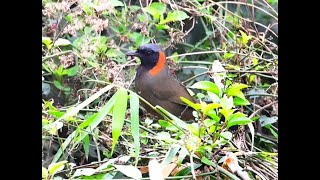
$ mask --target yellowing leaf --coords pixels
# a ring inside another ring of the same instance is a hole
[[[246,45],[248,42],[253,36],[249,35],[250,36],[245,35],[247,34],[243,32],[244,31],[239,30],[241,34],[242,37],[242,41],[241,41],[243,45]]]

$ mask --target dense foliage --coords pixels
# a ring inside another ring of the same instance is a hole
[[[44,179],[56,179],[60,177],[72,179],[135,178],[194,178],[206,177],[238,179],[277,179],[278,173],[278,100],[278,35],[277,0],[224,1],[200,0],[174,1],[161,0],[157,1],[81,0],[42,0],[43,7],[42,42],[42,67],[43,71],[42,92],[43,103],[42,114],[42,124],[43,160],[42,175]],[[144,100],[135,93],[133,80],[139,60],[126,58],[125,53],[142,45],[150,42],[160,44],[166,52],[168,62],[173,74],[185,85],[200,103],[193,103],[185,99],[182,99],[195,110],[193,122],[185,122],[174,116],[161,107],[152,107],[165,116],[161,119],[155,119],[139,109],[139,102]]]

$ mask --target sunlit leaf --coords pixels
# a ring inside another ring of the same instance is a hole
[[[140,146],[139,129],[139,98],[136,93],[131,92],[130,95],[130,109],[131,125],[132,135],[134,140],[135,150],[135,155],[136,163],[135,162],[136,166],[138,162],[138,158],[140,153]]]
[[[228,131],[227,131],[220,133],[220,136],[228,140],[231,140],[232,138],[232,133]]]
[[[221,107],[221,105],[216,103],[211,103],[207,105],[206,105],[204,109],[203,108],[203,112],[206,116],[208,112],[219,107]]]
[[[238,97],[242,99],[246,99],[242,91],[240,90],[248,87],[248,85],[237,83],[232,84],[230,87],[229,86],[226,90],[228,96],[234,96]]]
[[[113,7],[124,6],[123,2],[122,2],[118,0],[110,0],[111,4]]]
[[[236,97],[233,99],[234,103],[235,106],[246,105],[250,105],[250,102],[246,99],[242,99],[238,97]]]
[[[112,149],[111,154],[113,154],[114,149],[120,135],[122,131],[122,129],[124,122],[127,106],[127,101],[128,97],[127,90],[120,88],[115,94],[114,96],[116,97],[114,106],[113,110],[112,125]]]
[[[144,8],[144,11],[152,15],[155,19],[159,20],[160,16],[164,14],[162,13],[164,13],[166,9],[166,5],[162,3],[158,2],[153,2],[151,5]]]
[[[74,172],[73,177],[74,179],[74,177],[83,176],[89,176],[93,175],[96,171],[95,169],[91,168],[80,168],[82,169],[78,169]]]
[[[49,173],[47,169],[44,167],[42,167],[42,179],[47,179]]]
[[[173,147],[172,145],[166,154],[164,160],[162,161],[162,165],[166,165],[172,162],[173,158],[175,157],[178,152],[180,148],[180,146],[178,145],[173,145]]]
[[[57,163],[52,163],[48,166],[48,170],[50,175],[53,175],[60,171],[64,169],[65,166],[63,165],[68,162],[67,161],[61,161]]]
[[[71,44],[71,42],[69,40],[61,38],[59,38],[55,41],[54,46],[66,46]]]
[[[251,122],[254,122],[249,118],[245,117],[245,114],[238,112],[237,113],[230,115],[229,122],[228,120],[227,128],[228,128],[235,125],[245,125]]]
[[[47,49],[51,49],[52,45],[52,40],[48,37],[42,37],[42,43],[44,43],[46,45]]]
[[[224,97],[220,99],[220,104],[223,109],[228,110],[230,110],[233,106],[234,108],[233,99],[232,97],[227,98],[229,97],[225,96]]]
[[[188,105],[194,109],[197,110],[201,109],[201,104],[197,103],[194,103],[186,98],[182,97],[180,97],[181,100]]]
[[[182,11],[177,10],[175,11],[170,11],[165,19],[159,22],[161,23],[158,24],[164,24],[168,22],[172,22],[185,20],[186,19],[190,17],[186,14],[186,13]]]
[[[114,165],[115,168],[125,175],[131,178],[138,179],[142,178],[142,174],[141,174],[140,170],[133,166],[129,165]]]
[[[249,35],[249,36],[245,33],[243,31],[239,30],[241,34],[241,40],[243,41],[241,41],[243,45],[246,45],[248,42],[253,36]]]
[[[220,91],[217,85],[210,81],[200,81],[196,83],[191,86],[190,88],[200,89],[204,90],[209,91],[219,96]]]

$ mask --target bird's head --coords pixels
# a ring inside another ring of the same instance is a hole
[[[142,66],[149,70],[149,72],[151,75],[155,75],[159,73],[162,69],[166,67],[166,57],[164,52],[159,45],[155,44],[144,44],[146,45],[142,45],[136,50],[127,52],[126,55],[129,56],[135,56],[140,58],[141,62],[141,66]]]

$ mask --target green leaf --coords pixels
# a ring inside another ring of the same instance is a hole
[[[141,34],[137,32],[132,32],[134,33],[129,34],[129,37],[132,42],[134,42],[136,47],[138,47],[144,44],[145,44],[149,43],[151,39],[148,37],[144,36]]]
[[[264,115],[262,115],[262,117],[261,115],[259,120],[260,122],[262,127],[267,125],[272,124],[276,122],[277,122],[278,118],[277,116],[269,117],[268,117]]]
[[[231,140],[232,138],[232,133],[228,131],[227,131],[220,133],[220,136],[228,140]]]
[[[72,177],[75,178],[73,177],[84,176],[89,176],[93,175],[96,171],[95,169],[91,168],[80,168],[82,169],[77,169],[74,173]]]
[[[131,165],[114,165],[115,168],[125,175],[129,177],[134,179],[138,179],[142,178],[142,176],[141,172],[138,168]]]
[[[230,116],[230,115],[236,110],[232,109],[227,110],[223,108],[224,109],[220,109],[219,112],[224,115],[226,121],[228,121]]]
[[[175,132],[179,131],[179,129],[175,126],[167,121],[163,120],[159,120],[158,122],[160,126],[165,128],[170,131]]]
[[[159,132],[159,134],[158,132],[156,136],[154,136],[155,139],[171,142],[175,142],[171,137],[170,133],[168,132]]]
[[[200,81],[196,83],[191,86],[190,88],[200,89],[208,91],[213,93],[219,96],[220,92],[220,91],[217,85],[210,81]]]
[[[113,110],[112,125],[112,140],[113,138],[112,145],[112,149],[111,154],[113,154],[114,149],[117,142],[122,131],[122,128],[123,126],[126,113],[127,105],[127,99],[128,97],[127,90],[126,90],[122,88],[115,93],[115,102]]]
[[[241,91],[241,89],[246,88],[249,86],[245,84],[235,83],[233,84],[229,87],[228,87],[226,91],[228,96],[234,96],[238,97],[242,99],[246,99],[244,95]]]
[[[216,121],[212,119],[207,119],[203,121],[204,124],[207,128],[217,123],[216,122]]]
[[[216,165],[204,156],[201,158],[201,162],[205,164],[210,166],[214,166],[215,168]]]
[[[156,105],[155,108],[159,110],[167,116],[174,121],[175,125],[182,128],[186,130],[188,130],[187,123],[186,123],[180,119],[173,115],[169,112],[160,106]]]
[[[85,135],[87,136],[83,136],[85,137],[82,139],[84,151],[85,151],[85,156],[88,161],[88,159],[90,144],[89,135]]]
[[[42,167],[42,179],[47,179],[48,175],[48,170],[44,167]]]
[[[233,99],[234,103],[235,106],[244,105],[250,105],[250,102],[246,99],[242,99],[238,97],[236,97]]]
[[[81,137],[78,141],[74,142],[74,146],[78,144],[82,139],[98,125],[107,114],[113,106],[115,101],[115,96],[112,96],[106,104],[101,108],[96,116],[95,115],[90,117],[90,118],[94,118],[92,122],[81,135]],[[73,108],[62,116],[62,117],[57,120],[58,121],[69,118],[69,117],[74,115],[76,114],[82,109],[89,104],[94,100],[109,90],[115,85],[111,84],[101,89],[93,95],[89,97],[89,98],[77,106],[78,107]],[[72,132],[63,143],[57,152],[52,161],[52,162],[56,162],[60,157],[63,151],[64,151],[76,134],[76,131]]]
[[[64,74],[66,74],[70,77],[77,75],[77,74],[79,67],[80,66],[76,65],[68,69],[66,69],[64,70]]]
[[[111,4],[113,7],[124,6],[124,5],[121,1],[117,0],[111,0]]]
[[[221,107],[221,105],[219,104],[213,103],[209,103],[211,104],[206,105],[204,109],[203,108],[203,112],[206,116],[208,113],[208,112],[219,107]]]
[[[84,12],[88,15],[92,15],[94,12],[94,7],[93,9],[94,5],[92,2],[82,2],[81,5]]]
[[[165,24],[159,24],[161,25],[156,25],[156,29],[159,30],[165,30],[171,28],[167,25]]]
[[[216,110],[211,110],[209,111],[208,111],[207,115],[215,121],[218,122],[220,121],[219,115],[218,117],[215,111]]]
[[[48,166],[48,170],[50,175],[53,175],[60,171],[64,169],[64,164],[68,162],[69,161],[61,161],[57,163],[52,163]]]
[[[60,46],[64,46],[71,45],[71,42],[69,40],[61,38],[58,38],[57,41],[55,41],[54,45],[55,47]]]
[[[251,122],[254,122],[249,118],[245,117],[245,114],[238,112],[237,113],[230,115],[229,122],[228,120],[227,128],[228,128],[235,125],[245,125]]]
[[[226,60],[231,58],[236,55],[235,54],[235,53],[230,52],[226,52],[224,55],[224,59],[226,59]]]
[[[199,135],[199,128],[200,130],[199,124],[195,123],[191,123],[193,124],[189,124],[187,125],[189,130],[194,136],[198,137]]]
[[[70,87],[66,87],[62,86],[62,85],[59,81],[55,80],[53,81],[55,82],[53,82],[57,89],[58,87],[59,90],[66,91],[71,91],[71,88]]]
[[[243,45],[246,45],[248,42],[253,36],[249,35],[250,36],[245,35],[247,34],[243,32],[244,31],[239,30],[241,34],[241,41]]]
[[[178,172],[175,176],[185,176],[190,174],[191,172],[191,167],[189,166],[185,168]],[[194,164],[196,163],[193,164],[194,170],[200,167],[201,166],[203,165],[199,163],[200,164]]]
[[[234,107],[233,100],[232,96],[229,97],[229,98],[225,95],[224,97],[220,99],[220,104],[223,109],[228,110],[232,109],[233,105]]]
[[[107,57],[111,58],[111,59],[116,61],[120,63],[124,63],[126,61],[125,54],[123,52],[116,49],[109,49],[106,53]]]
[[[173,145],[173,147],[172,145],[166,154],[164,159],[161,164],[165,166],[166,165],[170,164],[171,163],[173,159],[176,155],[180,148],[180,146],[178,145]]]
[[[180,97],[181,100],[189,106],[196,110],[197,110],[201,109],[201,104],[197,103],[194,103],[187,99],[188,98]]]
[[[256,66],[258,63],[258,59],[254,57],[253,56],[252,61],[254,66]]]
[[[152,15],[155,19],[159,21],[161,15],[163,15],[163,13],[164,13],[166,9],[166,5],[162,3],[158,2],[153,2],[151,5],[144,8],[142,9],[146,12]]]
[[[130,92],[130,112],[131,122],[132,136],[134,140],[135,152],[135,165],[137,165],[139,157],[140,151],[140,146],[139,129],[139,98],[137,94],[133,92]]]
[[[42,43],[44,43],[46,45],[47,49],[51,49],[52,45],[52,40],[48,37],[42,37]]]
[[[181,21],[186,19],[190,17],[184,12],[179,10],[175,10],[177,11],[170,11],[167,16],[166,19],[165,19],[159,22],[161,23],[158,24],[164,24],[170,22]]]
[[[177,57],[178,54],[179,53],[175,52],[170,56],[177,56],[175,57],[173,57],[170,59],[174,61],[172,62],[178,63],[179,57]]]
[[[210,92],[207,92],[207,93],[209,97],[213,103],[219,103],[220,101],[220,100],[219,96],[214,93]]]

